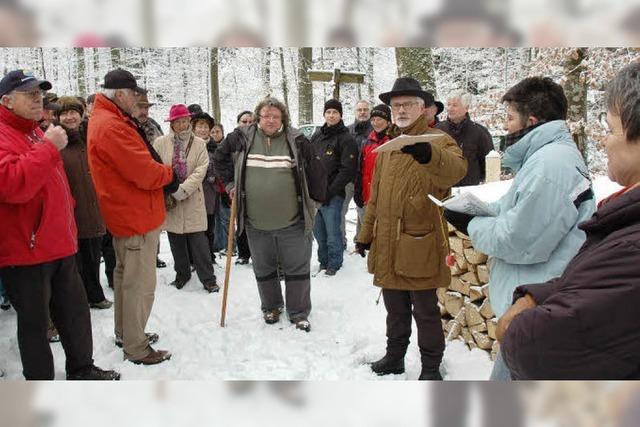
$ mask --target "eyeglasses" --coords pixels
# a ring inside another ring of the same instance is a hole
[[[38,90],[26,91],[16,91],[16,93],[19,93],[31,98],[32,99],[39,99],[43,97],[45,92],[40,89],[36,89]]]
[[[259,117],[262,119],[266,120],[279,121],[282,119],[282,116],[278,115],[260,115]]]
[[[391,106],[392,109],[397,111],[403,108],[406,110],[410,109],[414,107],[420,103],[417,101],[408,101],[410,102],[400,103],[392,103]]]

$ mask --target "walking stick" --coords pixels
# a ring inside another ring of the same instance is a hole
[[[235,221],[237,208],[236,195],[236,191],[234,191],[231,200],[231,212],[229,221],[227,245],[226,260],[225,277],[223,287],[223,294],[221,315],[220,324],[221,328],[225,326],[225,321],[227,300],[232,258],[233,252],[233,241],[235,233]]]

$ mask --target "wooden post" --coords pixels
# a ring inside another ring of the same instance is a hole
[[[487,183],[500,181],[501,169],[501,159],[499,154],[493,149],[486,157],[486,176],[485,180]]]
[[[339,100],[340,94],[340,84],[345,83],[362,84],[364,81],[365,73],[357,72],[344,72],[337,68],[332,72],[328,71],[310,70],[308,72],[309,80],[314,81],[328,82],[332,81],[334,83],[333,98]]]

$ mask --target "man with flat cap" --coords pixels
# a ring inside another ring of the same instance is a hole
[[[419,380],[442,380],[439,368],[445,347],[436,292],[437,287],[447,287],[451,281],[450,271],[445,261],[449,252],[447,226],[439,207],[428,200],[427,193],[441,199],[449,195],[451,187],[466,174],[467,163],[455,141],[442,131],[430,128],[425,112],[425,107],[435,105],[433,94],[422,90],[418,81],[409,76],[396,79],[392,90],[378,96],[385,104],[390,105],[394,124],[387,133],[393,138],[403,135],[424,137],[424,142],[403,146],[401,150],[379,152],[377,157],[369,201],[366,207],[363,225],[356,239],[356,249],[363,257],[368,249],[368,271],[374,275],[374,285],[381,287],[387,314],[387,347],[385,357],[371,364],[371,369],[379,375],[404,373],[404,359],[411,334],[412,313],[417,325],[422,368]]]
[[[155,350],[150,346],[159,339],[157,335],[144,330],[152,308],[156,284],[156,258],[160,229],[166,215],[163,190],[173,193],[177,190],[177,181],[170,166],[163,165],[158,155],[149,144],[132,116],[136,104],[146,91],[138,86],[135,77],[127,70],[117,69],[107,73],[104,79],[103,92],[96,95],[94,106],[88,130],[89,163],[103,218],[113,237],[113,245],[116,255],[116,266],[114,272],[114,308],[116,345],[123,348],[125,358],[137,364],[157,364],[169,359],[171,355],[168,351]]]
[[[52,87],[48,81],[40,80],[24,69],[8,72],[0,82],[0,213],[0,234],[4,242],[0,246],[0,276],[10,301],[17,313],[18,341],[24,376],[27,380],[54,380],[54,363],[47,335],[50,317],[57,328],[65,352],[67,380],[116,380],[121,377],[117,372],[101,370],[93,364],[92,332],[88,301],[77,267],[75,255],[78,250],[76,223],[74,217],[74,203],[64,169],[60,152],[68,143],[67,135],[63,128],[51,126],[44,132],[37,126],[43,111],[43,93]]]

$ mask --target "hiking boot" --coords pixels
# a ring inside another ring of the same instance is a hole
[[[310,332],[311,327],[309,322],[305,319],[301,320],[299,320],[292,323],[295,323],[296,329],[305,331],[306,332]]]
[[[218,292],[220,288],[219,287],[216,283],[215,279],[214,281],[211,282],[203,285],[205,290],[209,292],[209,293]]]
[[[439,369],[432,369],[434,368],[428,369],[423,367],[422,369],[418,380],[419,380],[442,381],[443,379],[439,371]]]
[[[115,381],[120,380],[121,375],[117,372],[112,370],[103,370],[99,368],[94,365],[91,366],[80,370],[75,373],[71,374],[68,373],[66,377],[67,380],[72,380],[76,381],[81,380],[89,380],[94,381],[98,380],[111,381]]]
[[[181,289],[183,288],[190,279],[190,278],[185,280],[176,278],[173,282],[170,283],[170,286],[173,286],[180,290]]]
[[[90,303],[90,308],[101,309],[108,309],[112,307],[113,303],[107,299],[104,299],[104,300],[97,303]]]
[[[156,267],[159,268],[164,268],[168,265],[164,261],[157,257],[156,262]]]
[[[148,355],[141,359],[135,360],[130,360],[133,364],[153,365],[161,363],[171,358],[171,353],[167,351],[163,350],[157,350],[151,349],[151,351]]]
[[[338,271],[332,268],[327,268],[325,271],[325,276],[335,276],[335,275],[337,272]]]
[[[235,262],[236,265],[245,265],[249,263],[249,258],[238,258]]]
[[[155,344],[159,339],[159,335],[155,333],[145,333],[146,336],[148,340],[148,345]],[[123,348],[123,340],[120,338],[115,337],[115,345],[120,348]]]
[[[4,310],[2,311],[6,311],[9,310],[11,307],[11,305],[9,301],[6,297],[1,297],[0,295],[0,309]]]
[[[404,356],[400,357],[396,356],[392,356],[387,353],[384,357],[377,361],[371,363],[371,370],[379,376],[391,374],[401,374],[405,372],[404,361]]]
[[[281,313],[281,309],[277,308],[276,309],[268,310],[263,313],[263,317],[266,324],[274,324],[278,322],[279,322],[280,317]]]

